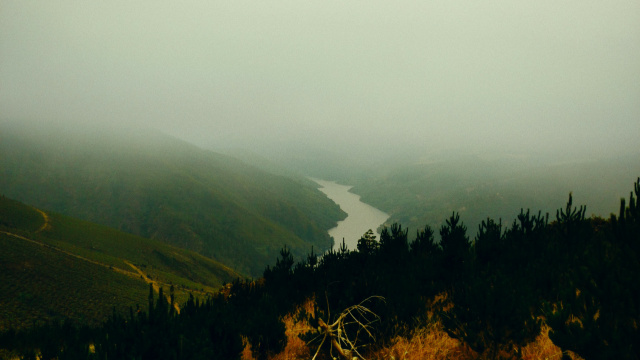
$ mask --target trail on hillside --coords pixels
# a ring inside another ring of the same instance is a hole
[[[36,208],[35,210],[39,212],[42,216],[44,220],[44,222],[42,226],[35,232],[37,233],[46,230],[50,228],[50,221],[48,214],[41,210]]]
[[[123,260],[126,264],[133,268],[135,272],[130,271],[118,268],[111,265],[99,262],[70,252],[43,242],[35,240],[13,233],[4,231],[0,231],[0,233],[25,241],[62,253],[80,260],[88,262],[111,270],[124,275],[137,279],[142,278],[147,283],[152,285],[155,292],[159,293],[160,286],[171,286],[168,284],[159,282],[148,278],[144,272],[127,260]],[[45,216],[45,224],[37,231],[40,231],[50,226],[49,224],[48,217],[44,212],[37,210]],[[181,308],[174,302],[174,309],[179,313]],[[169,304],[170,302],[170,297],[166,297]]]
[[[73,257],[93,264],[112,269],[113,270],[130,276],[137,277],[135,273],[121,269],[113,267],[110,265],[95,261],[79,255],[64,250],[43,242],[27,238],[23,236],[16,234],[4,231],[0,231],[2,233],[19,239],[25,241],[56,251],[60,252]]]
[[[159,290],[160,288],[159,283],[151,279],[140,269],[136,266],[130,262],[126,260],[122,260],[133,269],[149,284],[151,284],[155,292],[159,294]],[[180,309],[177,303],[174,302],[173,307],[174,305],[174,308],[178,314],[180,313]],[[171,300],[170,296],[165,296],[168,303],[171,304]]]

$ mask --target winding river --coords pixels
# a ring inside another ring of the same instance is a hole
[[[375,231],[378,240],[379,236],[376,229],[388,219],[389,215],[380,210],[360,201],[360,196],[349,192],[352,186],[337,184],[336,182],[316,179],[311,179],[321,186],[319,190],[325,194],[332,200],[339,205],[342,210],[348,214],[347,218],[338,222],[337,226],[328,231],[329,235],[333,237],[337,248],[341,243],[343,239],[349,249],[355,250],[357,246],[357,242],[364,233],[370,229]]]

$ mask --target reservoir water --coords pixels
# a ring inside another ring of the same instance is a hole
[[[311,179],[321,186],[319,190],[325,194],[332,200],[339,205],[342,210],[348,214],[347,218],[338,222],[337,226],[329,230],[329,235],[334,238],[336,248],[340,245],[343,239],[350,250],[355,250],[357,246],[357,242],[360,238],[367,230],[372,229],[376,234],[378,241],[380,237],[376,229],[388,219],[389,215],[380,210],[360,201],[360,196],[349,192],[352,186],[337,184],[336,182],[316,179]]]

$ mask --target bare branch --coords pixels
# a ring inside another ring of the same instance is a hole
[[[329,325],[321,319],[318,319],[319,323],[319,331],[325,335],[312,360],[315,359],[326,339],[329,338],[332,346],[332,350],[336,350],[342,358],[350,360],[352,353],[363,360],[364,358],[357,350],[365,345],[358,345],[358,341],[360,334],[364,332],[371,338],[375,340],[372,324],[380,320],[380,317],[363,304],[375,299],[385,301],[384,297],[378,296],[372,296],[362,301],[359,305],[354,305],[344,310],[338,317],[335,322]],[[357,325],[357,329],[354,336],[350,338],[346,328],[353,325]]]

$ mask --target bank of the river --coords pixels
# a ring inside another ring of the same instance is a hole
[[[333,237],[337,246],[344,240],[349,249],[353,250],[356,249],[357,241],[367,230],[371,229],[375,231],[381,225],[389,218],[389,215],[380,210],[360,201],[360,196],[349,192],[352,186],[337,184],[336,182],[317,179],[311,179],[321,186],[319,190],[323,192],[329,198],[339,205],[342,210],[348,214],[347,218],[339,222],[336,227],[329,230],[329,235]]]

